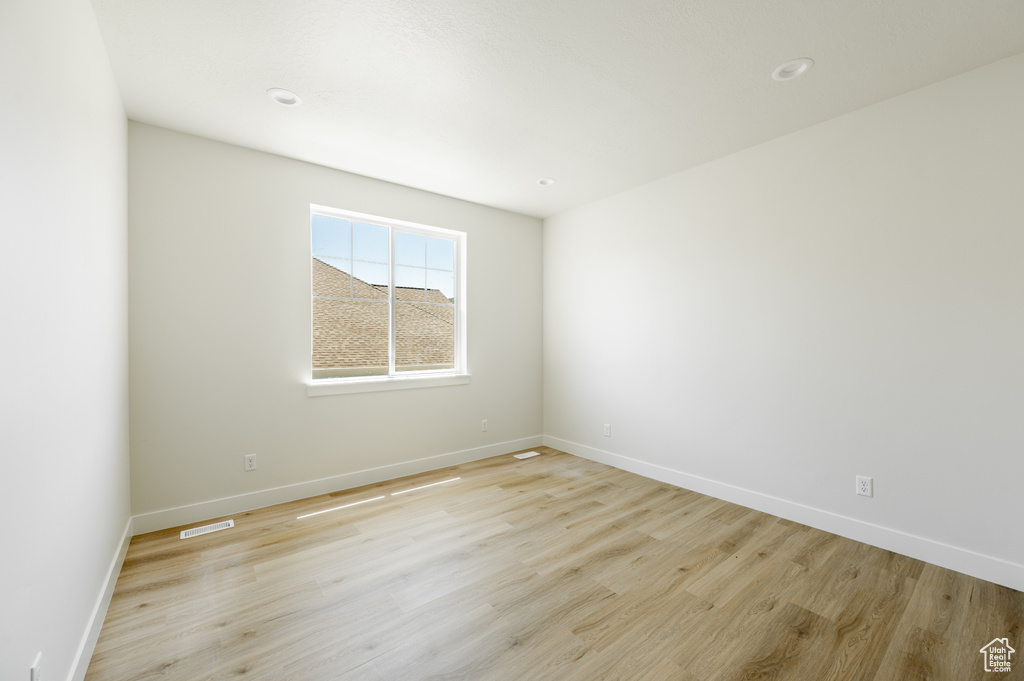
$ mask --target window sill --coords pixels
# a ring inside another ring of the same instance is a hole
[[[436,387],[469,384],[471,374],[458,374],[400,377],[375,377],[355,379],[329,379],[317,380],[307,383],[307,396],[312,397],[329,395]]]

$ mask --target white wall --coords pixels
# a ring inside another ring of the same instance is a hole
[[[1023,589],[1024,543],[1019,523],[1024,473],[1024,98],[1024,54],[549,219],[544,236],[545,433],[552,444]],[[854,496],[854,475],[874,476],[875,498]],[[601,437],[601,424],[611,423],[612,438]]]
[[[509,447],[536,446],[542,431],[541,224],[538,220],[305,163],[132,122],[129,131],[129,202],[132,501],[138,532],[200,519],[244,508],[507,451]],[[310,298],[309,205],[314,203],[468,232],[469,385],[317,397],[305,395],[310,359]],[[243,454],[258,454],[258,471],[243,473]],[[480,432],[480,419],[489,419],[489,432]],[[327,478],[323,486],[303,484]],[[266,492],[291,484],[299,488]]]
[[[5,519],[0,564],[0,679],[27,679],[35,654],[41,650],[43,678],[56,680],[83,673],[89,656],[90,627],[130,520],[128,465],[125,116],[88,0],[4,0],[0,5],[0,209],[0,434],[0,514]]]

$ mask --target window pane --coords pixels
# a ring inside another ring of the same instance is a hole
[[[346,220],[319,215],[312,215],[312,252],[314,256],[326,256],[344,258],[351,258],[351,223]]]
[[[313,274],[312,278],[313,292],[314,297],[336,297],[348,298],[352,296],[351,261],[333,258],[319,257],[314,257],[312,261]]]
[[[427,286],[428,290],[426,298],[427,302],[444,303],[453,303],[455,296],[455,280],[453,272],[444,272],[433,270],[427,270]]]
[[[454,271],[455,267],[455,242],[451,240],[430,237],[426,239],[427,261],[427,267],[441,270]]]
[[[424,267],[426,263],[425,248],[426,237],[421,235],[405,233],[396,231],[394,234],[395,244],[395,259],[396,265],[405,265],[415,267]]]
[[[355,261],[353,265],[354,283],[354,298],[374,298],[387,297],[388,279],[388,265],[359,262]]]
[[[386,375],[388,371],[388,331],[389,315],[387,302],[313,299],[313,378],[334,378],[352,376]]]
[[[395,267],[395,277],[396,299],[404,301],[424,301],[425,277],[426,269],[407,267]]]
[[[357,222],[354,226],[354,246],[353,259],[358,260],[387,264],[389,260],[389,230],[385,227]]]
[[[397,371],[414,371],[450,369],[454,368],[454,356],[455,341],[453,315],[443,314],[450,306],[420,305],[396,302],[395,307],[395,367]]]

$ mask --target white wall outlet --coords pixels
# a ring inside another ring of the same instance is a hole
[[[603,435],[606,437],[610,437],[611,433],[610,424],[605,423],[603,426]]]
[[[481,422],[481,432],[485,432],[488,431],[488,420],[484,418]]]
[[[856,476],[856,494],[873,498],[873,478],[865,476]]]
[[[256,454],[246,454],[244,457],[244,471],[253,471],[257,469],[257,465]]]
[[[41,672],[41,660],[42,654],[40,651],[36,656],[35,660],[30,669],[30,681],[42,681]]]

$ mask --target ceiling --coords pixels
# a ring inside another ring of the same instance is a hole
[[[1024,2],[1013,0],[424,0],[92,0],[129,118],[541,218],[717,158],[1024,51]],[[780,83],[770,77],[775,66],[798,57],[812,57],[816,66],[802,78]],[[303,103],[290,109],[270,100],[265,91],[275,87],[291,89]],[[558,181],[547,188],[536,183],[544,176]]]

